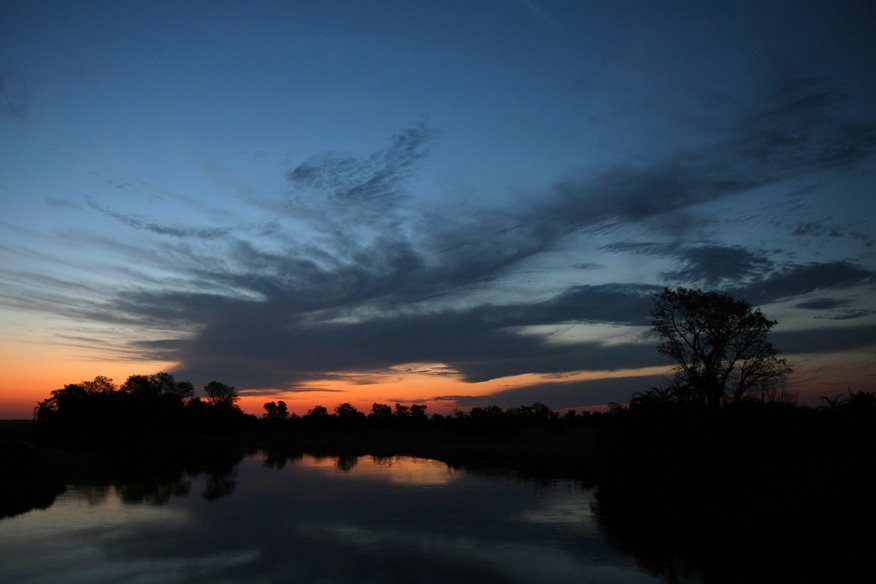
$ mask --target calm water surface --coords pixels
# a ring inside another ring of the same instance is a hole
[[[230,472],[182,476],[181,480],[145,486],[134,483],[92,484],[81,481],[68,487],[50,508],[0,520],[0,582],[356,582],[551,582],[652,582],[660,580],[639,570],[633,557],[611,547],[603,536],[590,509],[592,491],[568,480],[546,484],[455,470],[438,461],[406,457],[303,457],[285,461],[260,454],[247,457]]]

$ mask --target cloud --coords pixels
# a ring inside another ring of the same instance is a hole
[[[742,297],[756,304],[764,304],[775,302],[818,291],[848,288],[859,285],[873,283],[876,272],[852,262],[838,261],[820,263],[814,262],[789,266],[755,282],[728,290],[732,295]]]
[[[850,299],[819,298],[799,303],[794,305],[795,308],[806,310],[821,311],[840,309],[839,311],[832,314],[820,314],[815,316],[815,318],[838,320],[851,320],[868,316],[875,313],[871,310],[850,308],[850,306],[854,301]]]
[[[839,321],[848,320],[852,320],[862,318],[874,314],[874,311],[861,309],[857,310],[848,309],[840,311],[832,315],[826,316],[817,316],[814,318],[826,318]]]
[[[666,379],[662,376],[649,375],[584,381],[543,383],[501,391],[482,396],[440,396],[444,399],[451,399],[463,407],[473,407],[495,405],[502,407],[515,407],[537,403],[542,403],[553,409],[562,409],[605,404],[611,402],[624,403],[628,401],[633,393],[647,391],[654,387],[665,385]]]
[[[817,236],[842,237],[844,234],[843,230],[838,226],[834,225],[832,226],[814,222],[808,222],[797,225],[791,233],[796,236],[805,236],[810,235]]]
[[[680,242],[668,243],[636,242],[617,242],[603,247],[608,251],[667,257],[675,260],[681,265],[678,270],[664,272],[660,275],[666,280],[713,287],[718,287],[729,282],[739,282],[765,275],[771,271],[774,263],[765,256],[739,246],[714,244],[704,245],[688,245]]]
[[[47,204],[51,206],[56,207],[70,209],[75,210],[79,210],[83,208],[82,205],[76,202],[64,199],[51,197],[48,197],[44,199]]]
[[[724,290],[732,295],[748,299],[759,304],[766,304],[822,290],[847,288],[872,282],[876,279],[876,272],[856,263],[845,261],[823,262],[813,262],[805,264],[787,264],[780,267],[764,255],[755,253],[739,246],[712,245],[692,246],[681,243],[624,242],[611,243],[603,248],[609,251],[673,258],[681,263],[681,269],[661,273],[664,279],[689,285],[705,286]],[[817,300],[796,305],[804,309],[815,309],[821,307]]]
[[[876,346],[876,325],[861,325],[863,326],[820,328],[812,328],[803,330],[783,331],[775,331],[770,334],[770,339],[776,347],[786,354],[808,354],[830,352],[839,352]]]
[[[679,253],[682,264],[681,270],[663,273],[664,278],[671,280],[703,284],[707,286],[714,287],[730,282],[740,282],[763,275],[771,270],[773,263],[765,257],[738,246],[709,245],[686,249]]]
[[[133,228],[176,238],[184,238],[215,239],[225,236],[230,232],[230,228],[201,228],[168,226],[146,221],[134,216],[121,213],[112,210],[90,198],[86,200],[89,207],[106,215],[123,224]]]
[[[790,78],[773,95],[771,107],[748,116],[744,122],[744,130],[727,142],[728,148],[749,161],[752,165],[761,167],[762,171],[778,176],[803,170],[829,169],[862,159],[871,154],[876,143],[876,126],[871,122],[854,122],[841,120],[833,114],[845,100],[847,96],[828,87],[827,81],[815,78]]]
[[[292,186],[298,189],[309,189],[324,193],[331,199],[341,202],[354,203],[369,203],[382,200],[388,204],[396,201],[403,196],[402,184],[409,176],[415,164],[427,155],[429,144],[436,133],[422,121],[421,123],[394,136],[389,146],[365,158],[329,153],[313,157],[286,173],[286,178]]]
[[[254,302],[242,302],[211,317],[209,325],[194,338],[177,342],[175,353],[186,375],[199,378],[212,371],[234,382],[265,386],[312,378],[332,372],[386,371],[399,363],[428,362],[443,363],[460,373],[465,380],[473,382],[530,372],[548,373],[586,369],[615,369],[662,364],[662,360],[650,346],[636,343],[607,345],[597,342],[563,345],[552,343],[537,335],[521,335],[513,329],[526,324],[558,322],[589,316],[598,317],[598,306],[588,306],[586,300],[598,300],[609,296],[606,290],[580,290],[532,307],[478,307],[462,311],[442,311],[437,313],[388,315],[361,322],[307,322],[303,319],[290,318],[284,322],[280,314]],[[632,307],[649,308],[651,303],[632,297],[622,302],[615,298],[614,314],[632,321]],[[646,313],[636,314],[636,322],[644,322]],[[192,304],[202,303],[203,299],[193,299]]]
[[[850,300],[830,298],[821,298],[799,303],[794,305],[793,307],[808,310],[822,310],[838,308],[848,306]]]
[[[284,394],[315,393],[346,393],[346,390],[312,387],[299,387],[280,389],[271,387],[267,388],[252,388],[239,390],[239,395],[250,397],[259,396],[280,397]]]
[[[0,119],[11,119],[21,121],[27,121],[29,118],[29,107],[24,97],[20,91],[10,85],[10,75],[8,71],[0,69]]]
[[[809,222],[797,224],[793,230],[792,235],[800,237],[816,237],[849,238],[860,241],[867,247],[872,247],[874,243],[874,238],[867,234],[861,232],[850,230],[849,228],[836,224],[828,223],[829,218],[819,222]]]

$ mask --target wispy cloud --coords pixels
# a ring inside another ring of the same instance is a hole
[[[136,229],[177,238],[187,238],[192,237],[202,239],[214,239],[226,236],[229,232],[230,228],[206,228],[184,227],[163,225],[145,220],[135,216],[115,211],[90,198],[86,200],[89,207],[106,215],[123,224]]]
[[[860,241],[867,247],[872,247],[874,243],[874,237],[865,233],[831,222],[830,217],[820,222],[809,222],[797,224],[792,232],[793,235],[803,237],[820,237],[843,238],[845,237]]]
[[[764,253],[760,253],[735,245],[708,244],[704,245],[688,244],[677,241],[672,243],[630,242],[622,241],[607,245],[603,249],[613,252],[630,253],[670,258],[680,264],[678,270],[666,271],[661,274],[664,279],[671,282],[712,287],[721,287],[730,283],[738,283],[765,276],[773,270],[774,264]]]
[[[815,292],[842,289],[864,284],[872,284],[876,278],[874,271],[851,262],[812,262],[805,264],[791,265],[772,274],[768,277],[755,281],[745,286],[730,288],[730,292],[760,304],[780,301]]]
[[[436,133],[425,122],[421,123],[394,136],[389,146],[364,158],[334,153],[327,153],[312,157],[285,174],[287,179],[295,189],[314,190],[338,202],[375,204],[378,200],[383,205],[393,204],[404,195],[403,184],[418,161],[426,156],[429,144]]]
[[[824,298],[820,298],[799,303],[794,305],[797,308],[808,310],[824,310],[847,307],[851,300],[846,299]]]
[[[0,119],[9,119],[21,121],[25,121],[29,120],[30,114],[30,109],[22,91],[13,86],[10,82],[10,72],[4,68],[0,68]]]

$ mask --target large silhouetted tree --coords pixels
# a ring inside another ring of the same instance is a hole
[[[666,289],[655,298],[652,327],[662,337],[658,350],[676,362],[673,391],[680,400],[716,406],[741,399],[752,391],[765,391],[778,385],[791,370],[766,337],[777,321],[767,319],[759,309],[753,310],[748,303],[725,294],[694,289],[679,288],[675,290]]]
[[[239,398],[238,394],[235,387],[216,381],[211,381],[204,387],[204,391],[207,397],[208,402],[215,406],[224,406],[229,407],[233,405]]]

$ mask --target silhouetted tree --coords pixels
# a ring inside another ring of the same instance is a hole
[[[192,397],[194,394],[194,385],[187,381],[177,382],[171,374],[165,372],[161,372],[154,375],[150,376],[150,381],[157,389],[160,394],[173,397],[182,400]]]
[[[348,403],[343,403],[335,408],[335,413],[341,428],[347,429],[359,427],[365,423],[366,417],[363,413],[358,411],[355,407]]]
[[[677,399],[716,406],[731,401],[737,401],[753,390],[761,391],[780,384],[791,370],[766,337],[777,321],[767,319],[759,309],[753,310],[747,302],[735,299],[728,295],[694,289],[679,288],[675,290],[665,289],[655,300],[652,327],[662,338],[658,350],[676,362],[675,376],[672,389]]]
[[[166,396],[181,401],[190,397],[194,394],[194,386],[188,381],[177,382],[171,373],[161,372],[153,375],[143,375],[137,374],[129,376],[119,389],[123,394],[143,397]],[[114,390],[111,380],[104,377],[96,377],[93,382],[87,382],[89,392],[95,391],[106,393]]]
[[[546,424],[557,418],[559,415],[544,404],[536,402],[534,404],[511,409],[507,413],[512,416],[519,418],[521,421],[532,424]]]
[[[318,405],[307,411],[307,412],[302,418],[305,428],[320,430],[326,430],[333,421],[333,420],[328,411],[323,405]]]
[[[87,414],[89,399],[89,394],[81,384],[67,384],[61,389],[50,391],[50,397],[38,403],[35,412],[35,419],[40,422],[64,422],[78,418]]]
[[[345,403],[339,405],[335,408],[335,412],[339,418],[349,418],[358,416],[360,413],[355,407],[350,404],[345,402]]]
[[[128,377],[126,381],[122,385],[120,389],[125,395],[148,396],[158,395],[160,388],[154,381],[152,376],[136,374]]]
[[[419,423],[423,423],[427,421],[427,417],[425,411],[428,406],[420,404],[412,404],[410,407],[410,414],[411,418],[415,420]]]
[[[263,407],[265,410],[264,418],[268,420],[276,420],[280,421],[285,420],[288,416],[288,411],[287,404],[281,400],[277,402],[272,401],[264,404]]]
[[[104,376],[97,376],[91,381],[83,381],[80,385],[88,394],[111,394],[118,390],[111,379]]]
[[[328,411],[324,406],[317,405],[306,413],[304,417],[310,419],[318,419],[325,418],[329,416]]]
[[[392,408],[385,404],[373,403],[372,407],[372,411],[368,418],[372,423],[383,424],[390,423],[393,418]]]
[[[232,386],[216,381],[211,381],[204,387],[204,391],[210,404],[214,406],[232,406],[239,398],[236,389]]]

